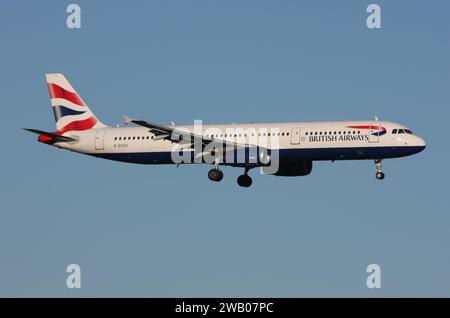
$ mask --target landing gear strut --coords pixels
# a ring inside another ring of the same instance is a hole
[[[382,180],[385,178],[385,174],[381,171],[382,165],[382,160],[380,159],[376,159],[378,160],[375,160],[376,171],[377,171],[375,176],[376,176],[377,179]]]
[[[248,174],[249,168],[246,168],[244,174],[239,176],[237,180],[238,185],[242,187],[250,187],[252,184],[252,179]]]

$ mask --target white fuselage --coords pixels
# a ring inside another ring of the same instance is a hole
[[[377,159],[401,157],[419,152],[425,148],[425,140],[413,134],[403,125],[391,122],[375,121],[341,121],[319,122],[263,123],[216,125],[203,125],[200,129],[196,126],[170,126],[180,130],[184,129],[192,133],[217,140],[257,146],[280,150],[280,159],[292,162],[306,160],[334,160]],[[65,132],[64,136],[75,138],[77,142],[63,143],[54,143],[58,147],[86,154],[119,161],[148,164],[172,164],[171,153],[180,151],[171,140],[158,139],[144,127],[117,127]],[[183,149],[183,151],[195,151],[192,149]]]

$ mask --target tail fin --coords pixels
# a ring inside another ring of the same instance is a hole
[[[87,130],[93,128],[97,128],[108,127],[100,122],[82,99],[68,81],[63,74],[46,74],[46,76],[48,87],[56,123],[56,127],[59,132]]]

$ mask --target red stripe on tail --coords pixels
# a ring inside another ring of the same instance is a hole
[[[52,99],[55,98],[59,98],[67,100],[71,102],[80,106],[85,106],[85,105],[77,93],[72,92],[68,91],[56,84],[50,83],[48,83],[48,87],[50,96]]]
[[[74,121],[68,124],[58,131],[65,133],[63,132],[72,131],[78,131],[91,129],[97,122],[97,121],[94,117],[90,117],[84,120]]]

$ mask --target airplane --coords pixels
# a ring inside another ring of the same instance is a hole
[[[45,74],[56,124],[56,131],[50,132],[34,129],[23,128],[39,135],[38,142],[75,152],[101,158],[123,162],[141,164],[176,164],[207,163],[212,165],[212,169],[208,171],[208,177],[211,181],[220,182],[223,178],[223,173],[219,166],[230,166],[244,168],[244,173],[238,177],[237,182],[240,187],[250,187],[253,179],[247,174],[251,169],[259,167],[264,173],[279,176],[305,176],[311,173],[314,161],[359,160],[374,160],[377,179],[382,180],[386,177],[382,170],[382,159],[405,157],[418,153],[426,148],[426,142],[405,126],[394,122],[374,120],[351,121],[291,122],[206,125],[199,124],[180,126],[173,123],[165,125],[125,117],[126,127],[111,127],[104,124],[97,118],[63,74]]]

